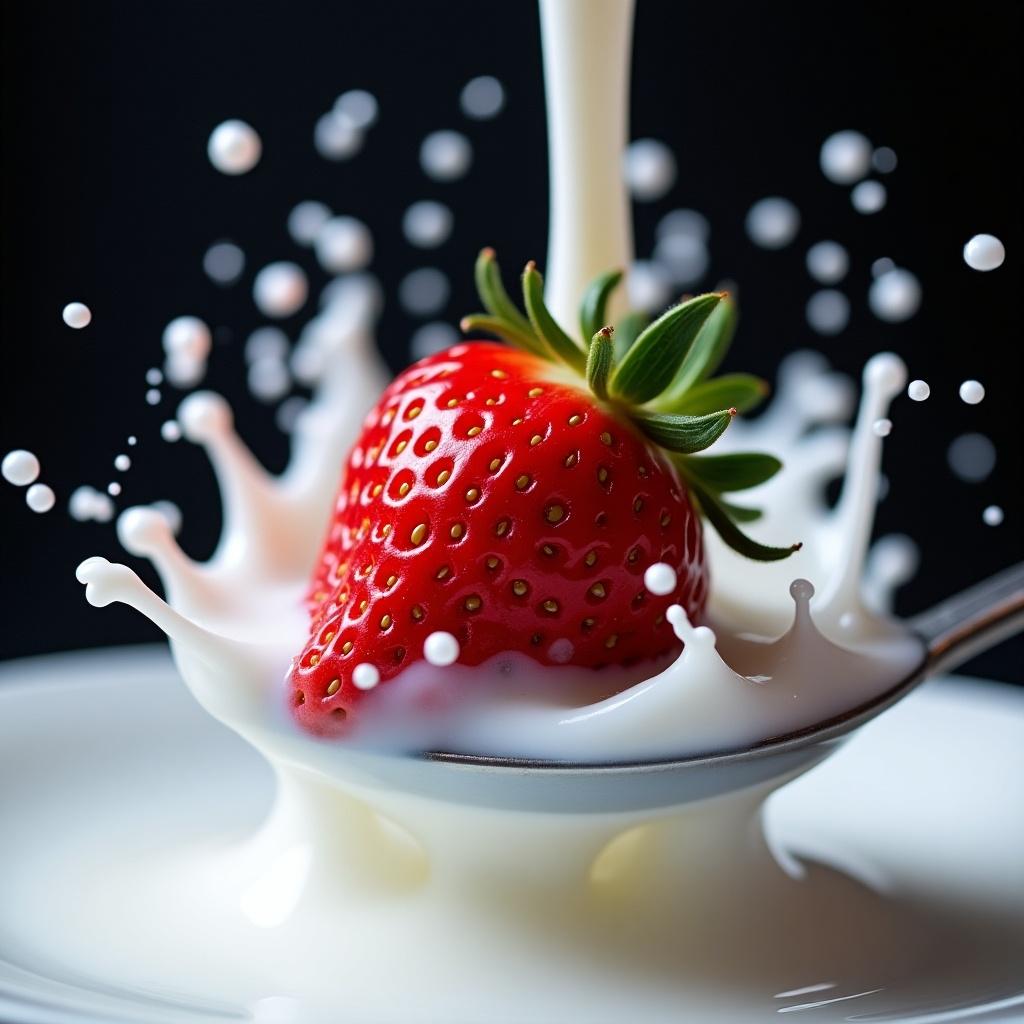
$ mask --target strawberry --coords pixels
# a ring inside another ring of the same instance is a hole
[[[396,378],[369,415],[344,467],[332,523],[309,591],[310,637],[288,675],[292,712],[302,727],[324,736],[350,729],[368,692],[422,659],[425,639],[440,630],[458,639],[460,665],[477,665],[500,653],[516,651],[543,665],[625,666],[661,657],[679,647],[664,611],[679,602],[693,621],[701,617],[709,590],[699,513],[703,512],[727,542],[754,559],[784,558],[792,549],[765,548],[746,537],[733,523],[757,513],[725,504],[720,495],[768,480],[780,464],[768,455],[694,456],[720,436],[738,410],[758,402],[766,390],[762,382],[741,374],[709,380],[731,338],[736,313],[726,294],[705,294],[674,307],[649,326],[630,316],[616,334],[602,325],[607,299],[622,275],[606,274],[587,290],[580,317],[587,351],[561,330],[543,304],[541,277],[531,263],[523,274],[525,317],[505,293],[493,252],[485,249],[477,264],[477,282],[488,314],[466,318],[463,329],[488,331],[510,342],[470,341],[418,362]],[[675,593],[656,597],[644,589],[643,572],[653,562],[667,562],[678,575]]]

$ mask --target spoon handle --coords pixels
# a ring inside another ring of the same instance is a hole
[[[911,628],[926,641],[929,653],[929,672],[952,669],[1024,628],[1024,561],[1001,572],[921,613],[910,621]]]

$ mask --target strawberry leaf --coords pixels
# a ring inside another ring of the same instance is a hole
[[[622,270],[607,271],[593,280],[588,287],[582,299],[580,313],[580,324],[583,338],[593,338],[607,321],[606,314],[608,300],[611,294],[621,281],[623,276]]]
[[[725,543],[740,554],[757,561],[778,561],[786,558],[802,547],[800,543],[788,547],[774,547],[761,544],[745,534],[729,516],[728,507],[723,505],[715,495],[691,481],[690,486],[691,493],[697,500],[703,513]]]
[[[771,389],[766,381],[749,374],[729,374],[698,383],[679,397],[671,404],[663,397],[653,404],[661,411],[695,415],[701,415],[726,407],[734,407],[740,412],[746,412],[760,404]]]
[[[592,391],[598,398],[608,399],[607,382],[609,374],[612,368],[613,350],[612,338],[613,328],[605,327],[595,333],[591,342],[586,369],[588,383]]]
[[[581,374],[585,374],[586,364],[586,355],[582,350],[558,325],[548,310],[543,299],[543,278],[532,261],[527,264],[522,276],[524,300],[530,322],[537,335],[545,342],[551,354]]]
[[[494,335],[511,345],[525,350],[547,359],[547,353],[531,330],[523,331],[515,324],[503,318],[481,314],[471,314],[460,320],[460,329],[465,333],[481,331]]]
[[[757,486],[772,478],[782,467],[781,461],[766,453],[745,452],[719,455],[695,456],[679,456],[674,459],[677,466],[687,479],[694,479],[701,486],[716,493],[746,490]]]
[[[731,423],[736,410],[730,409],[702,416],[692,416],[635,412],[633,419],[641,431],[661,446],[673,452],[690,454],[705,450],[720,437]]]
[[[719,503],[733,521],[737,523],[748,523],[756,521],[763,517],[763,513],[761,509],[735,505],[735,504],[723,501],[719,501]]]
[[[475,265],[475,281],[478,293],[487,311],[491,316],[505,321],[515,327],[520,334],[533,335],[533,330],[529,322],[512,301],[504,287],[499,266],[493,249],[485,248],[480,252]]]
[[[707,294],[690,300],[670,309],[642,332],[629,349],[611,380],[609,389],[611,394],[633,404],[639,405],[654,399],[669,386],[711,312],[720,303],[721,295]]]
[[[722,301],[717,305],[707,319],[689,353],[679,369],[674,380],[661,398],[666,408],[673,406],[692,387],[712,375],[721,363],[734,337],[738,320],[738,313],[735,303],[729,295],[725,294]]]

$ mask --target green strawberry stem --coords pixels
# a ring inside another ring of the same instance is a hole
[[[486,314],[473,314],[460,321],[463,331],[484,331],[542,358],[565,365],[583,378],[595,397],[631,420],[650,440],[666,450],[703,515],[730,547],[753,560],[772,561],[787,557],[802,546],[774,547],[763,545],[744,534],[736,523],[755,521],[761,511],[724,502],[722,494],[756,487],[771,478],[783,464],[765,453],[738,453],[698,457],[723,434],[738,413],[756,407],[770,391],[766,382],[745,373],[712,378],[731,344],[737,324],[736,306],[727,293],[709,293],[684,300],[650,323],[639,313],[627,314],[616,328],[603,325],[609,298],[624,276],[620,270],[609,271],[591,282],[582,300],[579,318],[584,343],[577,342],[558,325],[544,303],[542,277],[531,260],[521,275],[525,317],[505,291],[494,250],[485,248],[478,257],[474,276]]]

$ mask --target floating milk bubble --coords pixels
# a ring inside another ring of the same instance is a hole
[[[207,325],[200,319],[194,316],[180,316],[169,322],[165,328],[162,337],[163,348],[167,355],[185,357],[196,360],[205,360],[209,354],[212,343],[211,333]]]
[[[649,592],[657,596],[666,596],[674,592],[678,583],[676,571],[667,563],[660,562],[653,564],[647,568],[644,574],[644,585]]]
[[[182,436],[182,431],[180,426],[176,420],[168,420],[161,425],[160,432],[162,439],[167,442],[172,443],[179,441]]]
[[[922,295],[921,285],[915,275],[904,269],[899,267],[882,272],[871,284],[868,297],[869,305],[872,311],[879,319],[893,323],[905,321],[914,315],[920,307]]]
[[[331,218],[331,210],[323,203],[311,200],[298,203],[288,215],[287,226],[289,234],[296,243],[303,246],[312,246],[323,226]]]
[[[458,342],[460,335],[451,325],[443,321],[436,321],[422,325],[416,330],[410,339],[410,349],[412,357],[417,360],[433,355],[450,347]]]
[[[250,171],[258,162],[261,156],[262,146],[260,138],[256,131],[246,122],[236,119],[231,119],[220,124],[213,131],[208,139],[207,151],[210,162],[218,170],[227,175],[239,175]]]
[[[450,288],[447,277],[437,268],[421,268],[406,275],[399,284],[399,302],[406,311],[416,316],[428,316],[436,313],[445,306],[449,298]]]
[[[884,174],[890,173],[896,169],[898,162],[897,155],[893,149],[886,146],[875,148],[872,157],[872,166],[878,172]]]
[[[360,89],[352,89],[343,93],[336,99],[333,109],[336,114],[357,129],[367,129],[377,121],[379,114],[379,105],[375,96],[366,90]]]
[[[431,133],[422,142],[420,152],[420,163],[425,173],[434,180],[442,182],[457,180],[466,174],[472,162],[472,148],[468,139],[460,133],[448,129]]]
[[[996,505],[990,505],[984,509],[982,516],[983,520],[986,525],[993,526],[1001,525],[1004,520],[1004,512],[1002,508]]]
[[[305,272],[295,263],[288,261],[280,261],[269,264],[259,271],[253,283],[253,298],[260,311],[268,317],[283,318],[293,315],[305,304],[308,296],[308,282]]]
[[[624,176],[631,193],[636,200],[651,201],[662,198],[672,187],[676,181],[677,167],[675,156],[666,144],[658,140],[648,138],[634,141],[627,148],[624,158]]]
[[[871,166],[873,151],[870,141],[861,133],[853,130],[845,130],[833,134],[826,139],[821,148],[819,158],[821,170],[828,179],[838,184],[852,184],[865,177]]]
[[[147,390],[145,396],[146,403],[152,406],[159,404],[162,399],[162,393],[157,389],[154,388]]]
[[[369,230],[365,224],[354,217],[346,216],[337,216],[324,223],[316,239],[315,248],[317,258],[323,268],[329,272],[337,274],[362,269],[369,263],[373,255],[373,241]]]
[[[378,670],[374,665],[367,663],[361,663],[355,666],[352,675],[352,682],[358,689],[365,690],[369,690],[375,687],[380,682],[380,675]]]
[[[130,435],[127,439],[127,444],[133,447],[137,445],[137,439],[134,435]]]
[[[444,667],[454,664],[459,657],[460,649],[459,644],[455,636],[447,632],[439,631],[430,634],[423,643],[423,654],[426,661],[430,664],[437,667]]]
[[[203,270],[211,280],[220,285],[229,285],[235,282],[241,275],[245,266],[245,256],[242,250],[232,242],[222,241],[214,244],[209,247],[203,257]]]
[[[206,359],[196,359],[186,355],[175,355],[167,358],[164,363],[164,374],[169,383],[180,389],[188,389],[199,383],[205,375]]]
[[[361,150],[364,139],[362,131],[345,118],[332,111],[319,117],[314,127],[314,147],[319,154],[327,160],[340,161],[351,158]]]
[[[877,436],[882,437],[888,437],[891,433],[893,424],[891,420],[886,418],[882,418],[875,421],[872,426],[873,433]]]
[[[92,317],[91,311],[88,306],[80,302],[71,302],[64,307],[62,313],[62,319],[66,325],[74,329],[82,329],[90,324]]]
[[[965,380],[959,387],[959,396],[964,403],[971,405],[976,405],[982,402],[985,396],[985,388],[978,380]]]
[[[119,482],[113,481],[108,484],[106,489],[108,494],[113,497],[119,496],[122,492],[122,486]]]
[[[25,497],[26,503],[30,510],[37,513],[44,513],[50,511],[54,506],[56,500],[54,492],[47,484],[36,483],[29,487]]]
[[[806,317],[809,324],[816,332],[825,335],[834,335],[840,333],[848,324],[850,313],[849,299],[842,293],[833,289],[823,289],[813,293],[806,306]]]
[[[887,190],[882,183],[872,180],[867,180],[856,185],[851,192],[851,202],[855,210],[863,214],[873,214],[883,209],[887,201]]]
[[[808,251],[806,257],[806,265],[809,273],[818,282],[829,285],[839,283],[846,275],[849,268],[849,256],[847,250],[839,243],[832,241],[824,241],[814,244]]]
[[[433,201],[419,201],[411,205],[406,211],[403,217],[403,232],[410,243],[420,248],[434,248],[442,244],[449,236],[452,229],[453,217],[450,209],[443,204]]]
[[[250,334],[245,343],[244,354],[246,362],[251,363],[261,359],[284,359],[288,354],[290,347],[288,336],[281,329],[276,327],[267,326],[256,329]]]
[[[162,371],[160,369],[153,367],[146,370],[145,379],[146,383],[153,387],[157,386],[163,382],[164,378]]]
[[[249,367],[247,377],[248,388],[254,397],[266,403],[273,403],[285,396],[291,390],[292,380],[286,363],[278,357],[256,359]]]
[[[177,535],[180,531],[183,519],[181,510],[175,503],[168,500],[159,500],[152,503],[149,507],[160,515],[164,519],[173,535]]]
[[[287,434],[291,433],[303,412],[309,404],[307,399],[301,396],[291,396],[280,404],[275,415],[275,422],[279,430]]]
[[[681,286],[688,286],[697,282],[706,274],[710,260],[705,243],[699,236],[691,234],[671,234],[663,237],[657,243],[653,254],[655,262],[664,267],[674,284]]]
[[[83,485],[75,489],[70,496],[68,504],[68,510],[71,517],[75,520],[81,522],[93,521],[108,522],[113,518],[115,508],[109,496],[87,485]]]
[[[910,382],[907,389],[908,396],[915,402],[922,402],[926,400],[930,397],[930,386],[923,380],[917,379]]]
[[[791,243],[796,236],[800,226],[800,214],[794,204],[788,200],[780,197],[768,197],[755,203],[748,212],[745,223],[747,233],[753,242],[760,247],[771,250],[780,249]]]
[[[678,235],[695,237],[706,243],[710,236],[710,223],[704,215],[695,210],[689,209],[677,209],[666,214],[659,222],[656,228],[656,238],[660,240],[669,236]]]
[[[668,305],[671,297],[671,281],[665,268],[659,264],[651,261],[637,260],[631,265],[627,281],[627,290],[631,308],[651,313],[661,310]]]
[[[965,245],[963,251],[963,257],[968,266],[975,270],[985,272],[991,271],[1001,266],[1005,259],[1005,247],[999,239],[990,234],[980,234],[971,238]]]
[[[980,482],[990,475],[996,464],[996,448],[986,436],[976,433],[968,433],[958,437],[951,443],[947,452],[948,463],[956,476],[967,482]]]
[[[505,99],[505,91],[500,81],[492,76],[486,75],[473,78],[464,86],[460,95],[460,106],[466,116],[475,120],[488,120],[498,115],[504,107]]]
[[[873,261],[871,265],[871,274],[873,278],[877,278],[890,271],[895,269],[896,265],[892,259],[884,257]]]
[[[115,469],[121,472],[126,472],[131,466],[131,458],[126,454],[118,454],[114,460]]]
[[[7,453],[0,464],[0,473],[6,481],[16,486],[26,486],[33,483],[38,477],[40,472],[40,463],[35,453],[22,449],[16,449]]]

